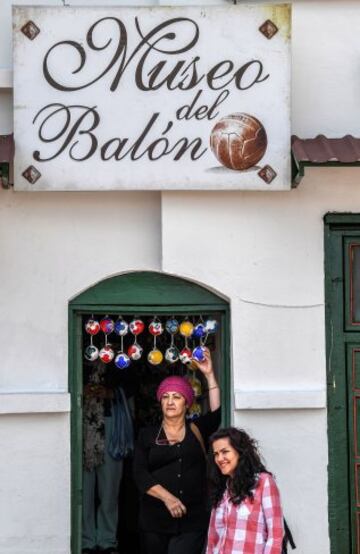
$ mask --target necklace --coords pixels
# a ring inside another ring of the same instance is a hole
[[[185,439],[186,430],[185,423],[182,427],[176,434],[166,431],[164,424],[162,423],[159,429],[157,436],[155,440],[155,444],[159,446],[166,445],[170,446],[177,443],[181,442]],[[161,433],[165,434],[165,438],[161,438]]]

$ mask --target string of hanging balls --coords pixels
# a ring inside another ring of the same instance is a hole
[[[164,359],[171,364],[179,361],[183,364],[189,364],[193,360],[200,362],[205,360],[206,343],[208,336],[216,333],[219,326],[217,319],[207,319],[203,322],[202,317],[195,326],[189,319],[185,319],[179,323],[177,319],[169,318],[164,324],[155,316],[148,326],[148,331],[153,337],[153,348],[148,352],[147,359],[150,364],[155,366],[160,364]],[[136,361],[141,359],[144,351],[136,338],[145,331],[145,323],[140,319],[134,319],[129,323],[121,316],[115,321],[107,315],[99,321],[92,316],[85,322],[85,331],[90,337],[90,344],[85,348],[84,355],[86,360],[93,362],[99,359],[106,364],[113,361],[119,369],[125,369],[130,366],[131,360]],[[156,340],[165,330],[170,336],[170,344],[164,354],[157,347]],[[114,351],[112,345],[108,343],[108,337],[113,332],[121,338],[120,350]],[[93,337],[102,331],[105,337],[105,344],[100,350],[93,343]],[[130,333],[134,336],[134,342],[128,348],[126,353],[124,350],[123,338]],[[178,333],[184,338],[184,346],[180,351],[173,341]],[[200,344],[191,349],[188,345],[188,339],[198,339]]]

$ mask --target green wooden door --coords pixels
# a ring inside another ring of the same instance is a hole
[[[218,295],[199,285],[186,280],[156,272],[133,272],[104,280],[74,298],[69,305],[69,384],[72,400],[71,423],[72,501],[72,554],[80,554],[81,550],[82,467],[82,382],[81,321],[84,314],[120,313],[131,316],[135,313],[164,315],[181,314],[185,316],[195,313],[215,314],[220,319],[221,337],[220,351],[221,369],[219,375],[222,394],[223,416],[223,424],[230,424],[230,310],[228,302]]]
[[[331,545],[331,553],[336,554],[343,553],[360,554],[360,216],[351,214],[330,214],[325,217],[326,306],[327,348],[328,414],[329,462],[329,514]]]

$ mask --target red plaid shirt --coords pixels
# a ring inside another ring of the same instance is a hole
[[[231,502],[228,490],[225,491],[222,499],[217,507],[212,510],[209,528],[206,554],[281,554],[282,546],[282,540],[284,535],[283,518],[279,491],[273,477],[266,473],[261,473],[256,487],[253,491],[254,495],[253,502],[249,497],[236,506]]]

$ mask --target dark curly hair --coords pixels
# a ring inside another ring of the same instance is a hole
[[[209,443],[210,449],[208,473],[210,501],[213,507],[217,506],[221,499],[228,483],[231,501],[235,504],[240,504],[247,497],[253,498],[253,490],[256,486],[258,474],[262,472],[270,473],[263,464],[258,450],[256,441],[249,436],[245,431],[232,427],[217,430],[210,438]],[[215,462],[212,450],[213,443],[217,440],[226,438],[229,439],[230,444],[239,454],[239,460],[233,477],[228,481],[229,478],[221,473]]]

